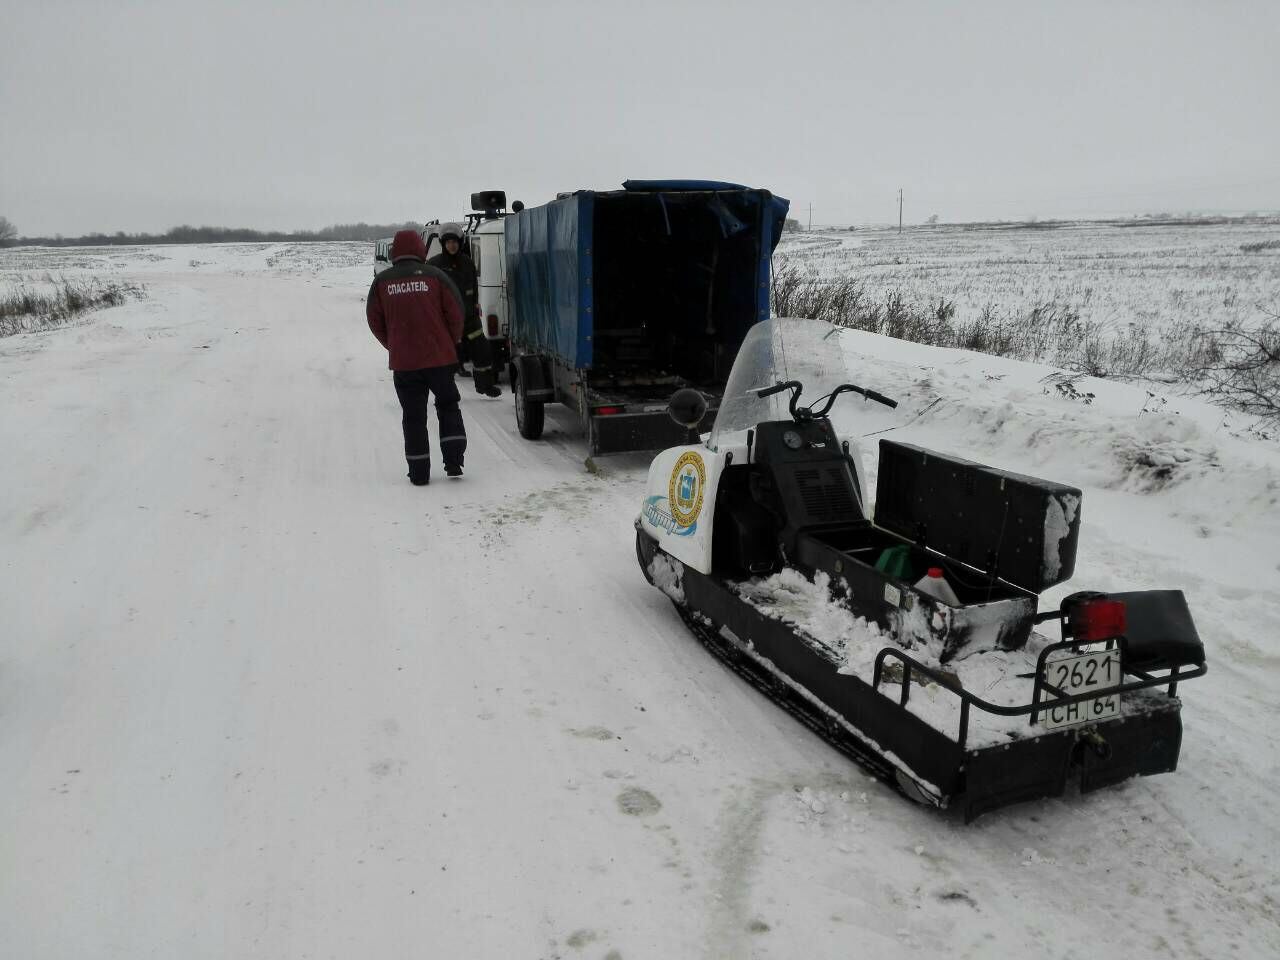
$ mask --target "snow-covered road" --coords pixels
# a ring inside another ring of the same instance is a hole
[[[964,826],[954,814],[915,807],[862,773],[709,657],[638,570],[631,546],[643,468],[625,458],[593,477],[566,419],[550,418],[545,443],[518,437],[509,400],[481,400],[463,383],[469,443],[466,478],[415,489],[405,480],[397,406],[383,354],[363,323],[368,267],[337,256],[303,265],[271,246],[152,249],[163,262],[112,254],[116,274],[146,282],[151,297],[55,332],[0,340],[0,958],[590,957],[594,958],[847,957],[1274,957],[1280,950],[1280,814],[1275,809],[1280,589],[1270,568],[1223,641],[1204,622],[1211,676],[1185,690],[1183,770],[1088,797],[1021,805]],[[1193,531],[1135,544],[1123,530],[1171,507],[1102,480],[1086,494],[1081,565],[1094,561],[1108,585],[1148,586],[1135,567],[1169,577],[1200,577]],[[976,457],[1006,394],[984,401],[973,382],[936,373],[895,393],[918,401],[949,387],[980,413],[919,421],[907,435]],[[1012,442],[999,466],[1046,473],[1044,452],[1018,459]],[[1240,540],[1239,551],[1264,553],[1275,524]]]

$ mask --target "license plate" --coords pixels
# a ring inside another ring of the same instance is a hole
[[[1070,696],[1105,690],[1121,683],[1121,665],[1119,648],[1051,661],[1045,664],[1043,680]],[[1120,694],[1104,695],[1092,699],[1060,706],[1048,706],[1039,712],[1039,722],[1045,729],[1050,729],[1105,720],[1118,716],[1120,712]],[[1045,689],[1042,693],[1042,703],[1058,700],[1058,695]]]

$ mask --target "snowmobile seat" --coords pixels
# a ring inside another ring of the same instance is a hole
[[[1127,668],[1143,671],[1170,669],[1187,665],[1201,665],[1205,662],[1204,648],[1181,590],[1148,590],[1106,595],[1110,599],[1122,601],[1126,607]]]

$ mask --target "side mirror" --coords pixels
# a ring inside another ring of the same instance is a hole
[[[707,413],[708,405],[706,398],[698,391],[690,388],[685,388],[676,392],[670,399],[668,405],[668,414],[677,423],[690,429],[696,428],[701,422]]]

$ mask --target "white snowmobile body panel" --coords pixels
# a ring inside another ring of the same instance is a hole
[[[650,464],[645,496],[640,513],[642,528],[660,544],[662,550],[699,572],[710,574],[712,551],[712,527],[718,483],[727,458],[726,451],[711,451],[703,444],[670,448],[659,453]]]
[[[712,568],[713,522],[719,481],[726,466],[748,463],[747,431],[743,430],[729,436],[721,436],[719,448],[714,451],[704,444],[675,447],[660,452],[650,464],[645,496],[639,520],[646,532],[657,540],[663,551],[702,573],[709,574]],[[866,482],[860,449],[853,438],[840,437],[841,444],[848,442],[848,454],[853,463],[860,495],[865,499]],[[674,496],[676,509],[670,508]]]

